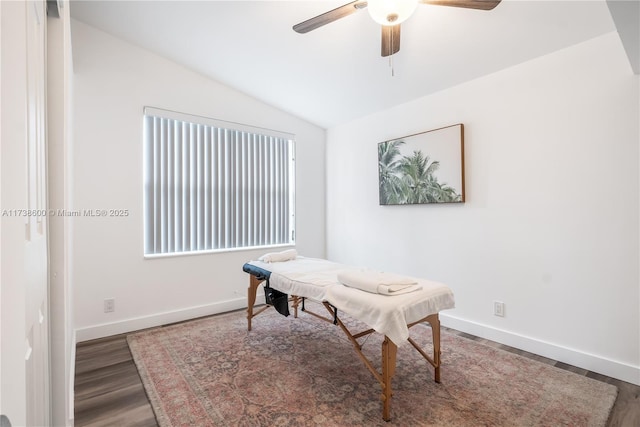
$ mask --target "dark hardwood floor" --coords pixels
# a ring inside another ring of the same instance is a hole
[[[77,344],[76,352],[75,393],[75,426],[157,426],[154,414],[145,392],[137,370],[127,344],[125,334]]]
[[[154,414],[145,392],[127,344],[125,335],[119,335],[77,344],[76,355],[75,398],[75,427],[94,426],[157,426]],[[614,385],[618,387],[619,393],[606,427],[640,427],[640,387],[595,373],[454,330],[443,328],[448,331],[501,349]]]

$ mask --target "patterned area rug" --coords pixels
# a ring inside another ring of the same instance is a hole
[[[298,319],[283,317],[271,309],[254,319],[252,331],[248,333],[245,312],[234,312],[128,335],[128,342],[160,426],[474,426],[604,426],[617,394],[617,389],[612,386],[442,331],[442,383],[433,382],[433,369],[409,344],[399,347],[396,372],[393,381],[392,420],[388,424],[382,420],[381,387],[362,362],[340,329],[303,313]],[[373,333],[364,346],[365,352],[379,369],[382,337]],[[414,339],[429,348],[432,333],[427,325],[418,325],[411,329]]]

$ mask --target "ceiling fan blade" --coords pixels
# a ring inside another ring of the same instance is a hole
[[[386,57],[392,55],[396,53],[400,50],[400,37],[401,31],[400,24],[392,26],[381,26],[382,32],[381,53],[382,57]]]
[[[293,26],[294,31],[301,33],[306,33],[356,12],[361,9],[365,8],[367,5],[366,1],[358,0],[360,1],[354,1],[317,16]]]
[[[420,0],[421,3],[435,5],[448,6],[464,8],[486,10],[491,10],[499,4],[501,0]]]

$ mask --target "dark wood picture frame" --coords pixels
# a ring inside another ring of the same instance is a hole
[[[463,203],[465,199],[464,150],[464,125],[460,123],[378,143],[379,197],[380,205],[430,204],[435,203]]]

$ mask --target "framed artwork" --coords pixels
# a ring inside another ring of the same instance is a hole
[[[396,205],[442,203],[461,203],[465,201],[464,184],[464,124],[457,124],[378,143],[379,195],[380,205]]]

